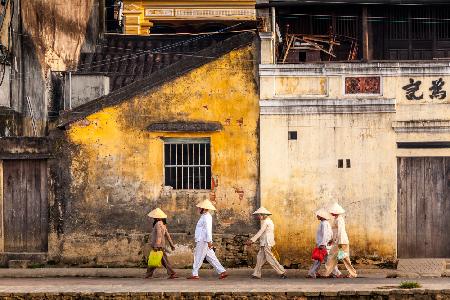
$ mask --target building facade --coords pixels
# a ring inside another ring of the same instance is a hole
[[[277,247],[285,264],[293,263],[309,254],[314,244],[315,209],[334,201],[340,202],[347,209],[346,222],[353,256],[377,259],[386,259],[412,257],[449,257],[448,242],[441,239],[449,226],[450,122],[450,98],[449,92],[450,66],[449,8],[438,1],[412,1],[414,5],[397,5],[396,1],[377,1],[373,5],[361,4],[357,1],[340,1],[339,5],[324,1],[259,1],[257,5],[258,13],[269,25],[266,32],[260,32],[261,44],[261,64],[259,68],[260,92],[260,125],[261,203],[273,212],[279,239]]]
[[[176,267],[186,267],[192,263],[195,225],[199,216],[195,204],[209,198],[219,210],[214,214],[215,224],[214,231],[218,254],[228,266],[246,265],[249,258],[244,243],[254,226],[251,215],[257,205],[258,169],[258,99],[254,58],[257,54],[254,44],[255,35],[251,32],[231,37],[191,55],[184,55],[179,61],[130,84],[106,96],[95,99],[66,112],[57,121],[58,130],[53,131],[56,146],[55,157],[50,168],[55,185],[55,198],[51,205],[53,213],[49,238],[49,258],[65,264],[135,266],[144,263],[149,250],[148,245],[151,220],[146,214],[158,206],[168,214],[168,227],[177,246],[171,257]]]

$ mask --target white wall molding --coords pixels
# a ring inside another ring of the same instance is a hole
[[[426,132],[450,132],[450,120],[419,120],[417,121],[397,121],[393,122],[392,126],[395,132],[400,133]]]
[[[361,75],[404,76],[441,76],[450,75],[450,62],[422,62],[413,61],[409,62],[374,62],[368,63],[354,62],[342,63],[338,62],[334,63],[313,63],[291,64],[259,64],[260,76],[315,76],[319,75],[324,76],[331,76],[352,75],[356,74]]]
[[[330,99],[311,99],[307,100],[303,99],[289,99],[279,100],[276,99],[272,100],[260,100],[260,115],[292,115],[315,114],[345,114],[354,113],[358,114],[365,113],[395,113],[395,99],[360,99],[356,100]]]

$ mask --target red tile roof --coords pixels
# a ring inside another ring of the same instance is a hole
[[[101,73],[111,77],[111,90],[115,90],[145,77],[174,63],[187,56],[192,55],[204,49],[214,45],[218,42],[230,37],[230,34],[221,34],[197,36],[136,36],[112,34],[106,34],[102,43],[98,45],[95,53],[82,53],[79,64],[77,68],[77,72],[82,73]]]
[[[68,125],[84,118],[106,107],[116,105],[133,97],[142,93],[150,91],[157,88],[162,84],[175,79],[218,58],[235,49],[241,48],[254,42],[255,34],[251,32],[248,32],[235,35],[221,41],[214,41],[211,46],[196,52],[191,48],[192,53],[196,53],[192,57],[184,56],[176,61],[166,60],[162,59],[162,66],[157,68],[144,66],[143,70],[151,70],[146,73],[139,74],[136,70],[141,69],[135,60],[133,64],[127,63],[122,66],[132,75],[125,76],[125,81],[129,80],[131,83],[115,90],[109,94],[86,103],[60,115],[56,122],[56,126],[60,128],[64,128]],[[105,64],[104,72],[110,74],[116,78],[121,78],[125,75],[118,75],[119,72],[111,72],[109,68],[113,64]],[[113,70],[120,70],[120,68],[116,68]]]

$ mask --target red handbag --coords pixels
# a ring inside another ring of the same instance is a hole
[[[319,247],[315,247],[312,253],[312,259],[315,260],[322,262],[323,262],[326,256],[327,256],[327,252],[326,248],[320,249]]]

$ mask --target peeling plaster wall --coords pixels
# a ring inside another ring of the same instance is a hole
[[[23,104],[19,105],[24,113],[23,124],[23,133],[26,137],[35,135],[32,124],[29,105],[31,105],[36,125],[36,135],[40,136],[46,134],[48,108],[51,90],[50,71],[63,71],[73,68],[77,63],[81,51],[88,51],[94,47],[99,31],[99,3],[95,0],[71,1],[45,0],[27,0],[19,2],[22,16],[22,35],[16,36],[17,42],[21,39],[22,43],[22,56],[20,57],[22,68],[17,70],[15,76],[21,77],[23,88]],[[17,98],[12,101],[19,101]]]
[[[397,157],[420,156],[450,156],[450,149],[397,149],[397,142],[429,142],[450,140],[450,97],[448,88],[450,69],[447,63],[433,62],[380,62],[376,63],[341,63],[285,65],[260,65],[261,109],[260,126],[261,156],[261,203],[273,211],[277,234],[277,249],[285,264],[296,263],[309,256],[314,246],[317,221],[314,215],[315,210],[334,201],[339,201],[347,211],[346,218],[352,256],[361,258],[388,259],[396,258],[397,252]],[[345,77],[375,76],[380,78],[380,94],[345,94]],[[404,86],[410,83],[410,78],[421,84],[416,96],[424,95],[422,100],[407,100]],[[444,99],[432,99],[430,87],[440,78],[446,83],[442,88],[448,93]],[[297,131],[298,140],[288,140],[288,131]],[[393,102],[391,108],[376,106],[389,101]],[[338,168],[338,159],[343,159],[343,169]],[[268,112],[265,103],[275,102]],[[351,168],[346,168],[346,159],[351,159]],[[402,127],[404,123],[412,123],[412,128]],[[321,107],[328,105],[328,110]]]
[[[148,93],[134,98],[113,107],[105,108],[74,124],[66,132],[62,133],[57,144],[60,160],[52,169],[52,176],[55,180],[56,200],[52,208],[53,229],[50,238],[49,254],[52,259],[70,263],[121,265],[139,264],[147,253],[148,234],[151,230],[150,219],[145,215],[153,208],[160,207],[169,215],[168,226],[178,247],[172,257],[176,266],[185,266],[191,263],[193,233],[199,216],[194,204],[204,199],[213,199],[218,210],[214,217],[215,223],[214,232],[220,234],[215,238],[219,245],[218,253],[223,259],[229,251],[243,252],[243,241],[235,236],[254,232],[254,224],[250,215],[255,209],[257,198],[258,164],[258,97],[253,65],[254,47],[235,50],[217,60],[195,70]],[[212,172],[217,188],[213,191],[173,191],[163,188],[163,137],[211,137]],[[220,122],[224,127],[222,131],[211,133],[159,133],[145,131],[152,122],[197,121]],[[229,264],[237,263],[230,258]]]
[[[2,5],[0,7],[0,16],[4,11],[6,8],[5,17],[3,20],[3,25],[0,30],[0,42],[3,46],[7,46],[8,44],[8,26],[11,20],[11,13],[10,6],[11,6],[8,2],[8,4],[6,7]]]
[[[334,201],[338,201],[347,210],[346,221],[353,255],[365,257],[371,256],[394,257],[396,240],[396,204],[395,200],[396,183],[395,135],[390,128],[394,114],[320,114],[284,117],[286,116],[261,116],[261,176],[262,204],[274,213],[273,218],[276,225],[277,249],[282,255],[282,259],[286,264],[297,263],[302,259],[309,257],[315,243],[315,234],[318,223],[313,211]],[[288,140],[288,131],[297,131],[298,140]],[[338,159],[344,159],[344,168],[338,168]],[[345,168],[346,159],[351,159],[351,168]]]

